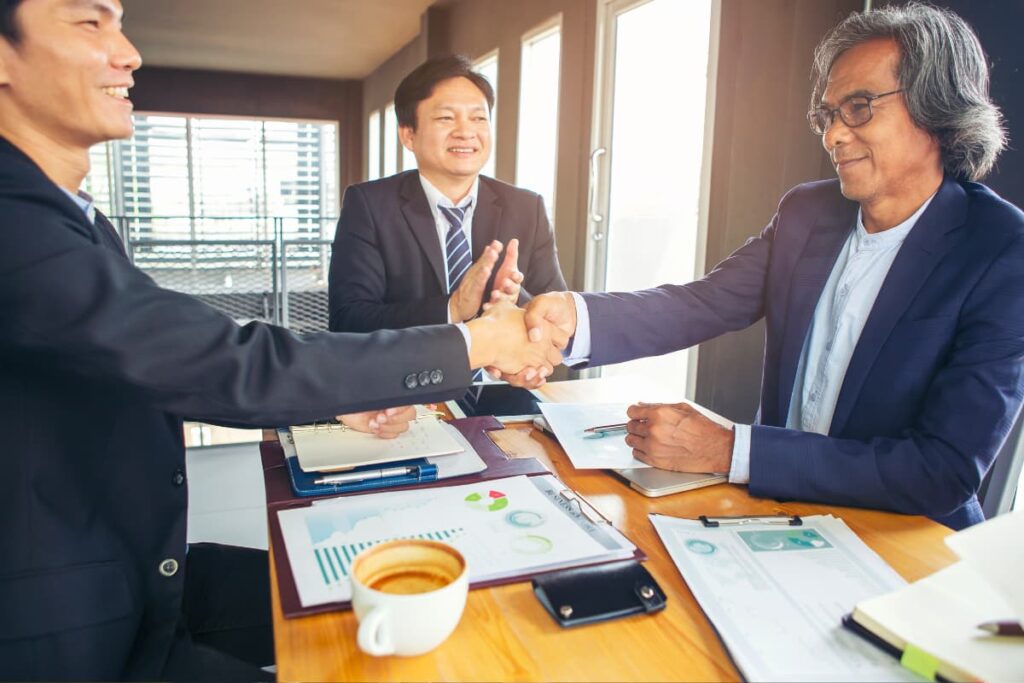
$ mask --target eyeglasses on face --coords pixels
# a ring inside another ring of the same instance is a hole
[[[807,118],[813,133],[817,135],[823,135],[832,125],[835,116],[837,113],[845,125],[850,128],[861,126],[871,120],[873,115],[872,102],[886,96],[902,92],[902,88],[876,95],[855,95],[847,98],[840,103],[838,107],[832,108],[820,106],[808,111]]]

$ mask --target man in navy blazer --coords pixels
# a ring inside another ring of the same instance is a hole
[[[849,16],[822,41],[815,53],[816,83],[808,119],[837,167],[838,179],[797,186],[782,199],[770,224],[698,282],[623,294],[546,295],[532,301],[528,324],[545,318],[576,334],[572,356],[597,365],[670,352],[766,320],[766,341],[758,423],[723,429],[684,404],[630,407],[627,441],[637,457],[657,467],[692,472],[728,472],[731,482],[747,484],[754,495],[877,508],[927,516],[958,529],[983,520],[977,490],[1019,413],[1024,386],[1024,214],[977,182],[992,166],[1005,141],[998,111],[989,99],[986,61],[976,38],[962,19],[947,11],[913,3]]]
[[[491,152],[490,112],[495,99],[491,86],[463,56],[449,56],[430,59],[407,75],[394,93],[401,142],[416,155],[418,169],[375,181],[353,185],[346,190],[333,248],[329,289],[331,330],[360,332],[470,320],[478,314],[484,301],[501,295],[524,304],[533,294],[566,289],[542,197],[479,174]],[[459,229],[467,240],[469,249],[462,260],[452,246],[451,218],[441,208],[459,210]],[[500,266],[494,273],[496,261],[489,247],[495,240],[508,245]]]
[[[506,303],[463,326],[444,325],[363,335],[323,333],[301,337],[260,322],[242,326],[190,296],[162,289],[129,262],[113,227],[78,189],[89,168],[89,146],[132,134],[132,106],[127,94],[142,58],[122,33],[120,0],[1,0],[0,11],[0,426],[4,441],[0,501],[0,680],[272,680],[260,667],[273,660],[266,554],[207,544],[186,548],[187,486],[181,417],[247,426],[294,424],[361,410],[449,398],[465,391],[473,368],[498,362],[514,372],[552,352],[553,346],[528,342],[522,312]]]

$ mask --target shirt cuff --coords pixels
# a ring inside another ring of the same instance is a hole
[[[729,473],[728,482],[736,484],[748,484],[750,479],[750,461],[751,425],[734,424],[734,444],[732,452],[732,461]]]
[[[467,363],[471,353],[472,338],[469,329],[465,323],[458,323],[454,326],[462,333],[466,346],[467,356]]]
[[[584,298],[579,293],[570,292],[575,304],[576,312],[576,330],[568,351],[563,353],[563,362],[569,366],[589,361],[591,350],[591,342],[589,312]]]

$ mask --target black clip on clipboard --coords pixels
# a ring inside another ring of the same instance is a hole
[[[710,517],[702,514],[698,519],[705,528],[715,528],[727,526],[737,526],[757,524],[765,524],[791,526],[803,526],[803,521],[800,516],[796,515],[789,516],[785,515],[763,516],[757,515],[723,516]]]

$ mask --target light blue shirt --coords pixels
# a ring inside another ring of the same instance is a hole
[[[85,214],[91,223],[95,225],[96,210],[93,198],[86,192],[79,190],[77,194],[73,193],[62,187],[58,186],[61,190],[79,206]]]
[[[801,353],[787,419],[787,428],[822,434],[828,433],[845,374],[862,331],[884,281],[903,242],[931,201],[930,196],[915,213],[899,225],[875,234],[866,232],[859,210],[856,228],[846,240],[816,306],[814,317]],[[741,484],[749,483],[751,426],[736,424],[729,482]],[[580,295],[573,293],[577,314],[577,328],[571,353],[564,361],[569,365],[588,360],[591,348],[589,317],[585,301]]]

